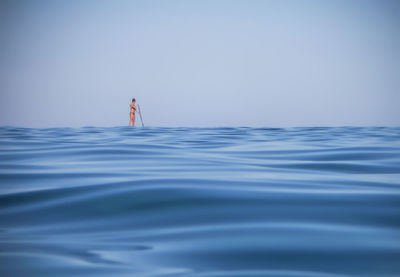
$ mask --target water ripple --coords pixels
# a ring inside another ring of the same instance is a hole
[[[132,128],[124,127],[102,128],[95,127],[34,129],[10,127],[0,127],[0,270],[0,276],[169,276],[186,277],[252,276],[391,277],[400,275],[400,144],[400,128],[378,127],[242,128]]]

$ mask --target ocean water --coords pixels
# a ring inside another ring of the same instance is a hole
[[[377,127],[303,128],[131,128],[127,127],[101,128],[96,127],[37,129],[0,127],[0,277],[35,276],[137,276],[218,277],[223,276],[334,277],[351,276],[373,277],[400,276],[400,128]]]

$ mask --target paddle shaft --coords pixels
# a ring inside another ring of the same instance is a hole
[[[138,109],[141,121],[142,125],[142,127],[144,127],[143,120],[142,121],[142,116],[140,108],[140,106],[138,103]]]

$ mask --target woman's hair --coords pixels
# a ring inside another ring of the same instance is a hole
[[[132,100],[132,102],[136,101],[134,97]]]

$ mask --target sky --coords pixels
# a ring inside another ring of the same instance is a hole
[[[129,105],[133,96],[138,100],[146,126],[187,127],[249,126],[256,127],[336,126],[400,126],[400,1],[378,0],[283,0],[269,1],[245,0],[241,1],[209,0],[146,0],[142,1],[126,0],[56,0],[16,1],[1,0],[0,8],[0,125],[31,127],[127,126],[129,122]]]

